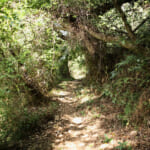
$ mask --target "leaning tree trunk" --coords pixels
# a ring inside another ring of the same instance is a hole
[[[86,53],[85,58],[86,56],[86,65],[88,69],[87,78],[89,80],[100,82],[102,83],[105,80],[106,76],[106,69],[104,61],[104,58],[106,54],[105,45],[106,44],[100,41],[90,37],[90,38],[85,37],[84,40],[85,46],[87,50]]]

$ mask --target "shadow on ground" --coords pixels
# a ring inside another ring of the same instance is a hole
[[[112,103],[111,100],[105,98],[100,95],[102,94],[94,93],[91,91],[89,87],[83,85],[79,80],[73,81],[65,81],[60,83],[58,87],[54,89],[49,93],[53,101],[55,101],[60,105],[55,116],[54,121],[50,121],[42,126],[44,126],[42,130],[31,137],[26,150],[105,150],[114,150],[118,148],[126,149],[130,149],[143,150],[148,150],[150,146],[149,138],[150,133],[149,130],[142,128],[134,128],[130,126],[125,126],[118,116],[122,111],[120,108]]]

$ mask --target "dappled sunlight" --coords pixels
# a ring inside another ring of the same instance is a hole
[[[60,143],[59,149],[62,150],[80,150],[84,148],[85,144],[86,143],[78,142],[78,141],[73,143],[71,142],[65,142],[64,145],[61,145]]]
[[[49,96],[66,96],[70,94],[70,92],[62,90],[54,89],[52,90],[51,90],[49,94],[51,95]]]
[[[83,117],[71,116],[68,114],[64,115],[63,118],[65,118],[69,120],[71,124],[70,123],[71,126],[75,124],[77,125],[79,125],[85,121],[85,118]],[[80,126],[78,126],[78,127],[79,127]]]
[[[101,144],[99,148],[101,149],[99,150],[107,149],[111,149],[117,146],[118,144],[116,143],[118,142],[113,140],[111,143],[107,143]]]
[[[76,117],[72,119],[72,122],[76,124],[81,124],[83,121],[84,120],[80,117]]]
[[[81,103],[82,103],[86,102],[90,100],[90,96],[89,95],[85,95],[82,99],[81,97]]]
[[[93,103],[94,100],[96,100],[102,96],[96,95],[94,95],[90,94],[92,95],[87,94],[83,94],[80,98],[80,103],[82,104],[87,102],[88,103]]]
[[[74,92],[74,88],[75,90],[77,88],[77,84],[79,84],[79,81],[64,81],[58,85],[60,86],[60,87],[67,90]]]

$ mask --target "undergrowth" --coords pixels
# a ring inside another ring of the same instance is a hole
[[[62,79],[61,72],[62,68],[65,63],[67,58],[63,52],[67,50],[65,41],[58,37],[58,33],[53,30],[53,26],[51,23],[51,15],[47,13],[42,10],[30,9],[26,9],[26,4],[19,2],[7,1],[3,1],[0,5],[1,12],[0,13],[0,79],[0,144],[11,141],[15,141],[27,136],[32,132],[34,128],[38,127],[38,125],[41,119],[51,114],[49,117],[52,115],[52,111],[55,107],[50,102],[44,110],[39,109],[41,106],[37,107],[33,105],[33,101],[40,101],[40,105],[46,102],[44,98],[48,98],[48,92]],[[31,104],[38,110],[35,111],[31,111]]]
[[[123,60],[116,64],[115,68],[111,73],[109,82],[104,84],[102,91],[102,95],[111,98],[111,99],[113,103],[118,105],[124,110],[123,113],[118,116],[118,119],[122,120],[123,124],[126,125],[130,123],[130,119],[131,121],[136,114],[137,116],[136,112],[139,111],[139,107],[140,109],[141,113],[148,112],[146,113],[145,113],[143,117],[144,117],[148,116],[149,108],[150,110],[148,97],[150,96],[149,92],[145,93],[147,94],[146,97],[147,97],[144,101],[144,97],[142,97],[143,99],[141,103],[140,102],[140,98],[143,93],[148,90],[150,82],[149,65],[150,61],[149,57],[140,57],[133,55],[126,55]],[[138,121],[138,117],[140,116],[135,117],[137,123]],[[147,111],[144,110],[146,109]]]

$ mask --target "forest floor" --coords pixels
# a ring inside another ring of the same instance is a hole
[[[53,89],[50,93],[52,100],[58,102],[59,106],[58,110],[55,116],[54,121],[50,121],[44,125],[43,129],[31,136],[29,141],[27,150],[105,150],[114,150],[112,149],[128,150],[132,149],[139,150],[150,150],[150,132],[149,128],[134,126],[125,126],[122,121],[118,117],[121,111],[119,107],[112,103],[111,100],[104,98],[99,94],[95,92],[88,87],[82,84],[78,79],[74,81],[65,81],[59,84],[58,88]]]

